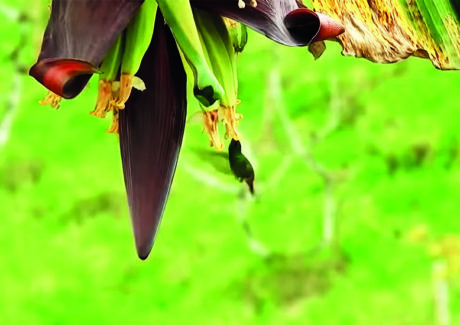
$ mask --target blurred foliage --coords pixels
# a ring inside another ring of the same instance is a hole
[[[340,56],[340,47],[331,43],[322,58],[315,62],[305,48],[282,48],[253,33],[240,59],[241,130],[247,155],[256,167],[256,200],[247,199],[245,186],[236,181],[219,155],[213,155],[200,125],[189,122],[170,198],[151,257],[142,263],[135,254],[122,177],[117,138],[105,132],[111,121],[96,119],[88,114],[95,102],[97,87],[94,79],[80,97],[63,102],[59,111],[36,104],[47,92],[19,68],[34,63],[47,14],[47,2],[11,1],[0,5],[1,37],[0,126],[11,111],[13,118],[6,143],[0,146],[0,254],[3,266],[0,270],[0,322],[7,324],[80,324],[139,323],[181,324],[434,324],[437,318],[431,276],[432,262],[447,256],[427,254],[427,246],[407,239],[413,230],[424,224],[435,244],[448,236],[459,237],[458,203],[460,199],[459,136],[460,120],[456,115],[460,74],[435,70],[428,61],[413,59],[394,65],[380,65]],[[456,276],[448,279],[450,299],[451,324],[460,324],[460,282]],[[333,241],[325,245],[323,224],[328,214],[335,222]],[[11,106],[15,86],[11,81],[18,74],[21,98],[17,106]],[[257,239],[270,254],[262,257],[251,243]],[[244,234],[246,220],[255,239]],[[197,112],[191,99],[189,116]],[[18,57],[10,56],[16,48],[20,49]]]

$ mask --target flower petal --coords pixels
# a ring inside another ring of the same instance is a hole
[[[93,73],[98,72],[98,68],[89,62],[81,60],[60,58],[58,59],[45,59],[41,60],[32,66],[29,73],[54,93],[64,98],[71,98],[82,91]]]
[[[337,36],[345,32],[345,30],[342,24],[325,14],[317,12],[317,14],[320,21],[320,29],[319,31],[312,41],[312,43],[329,39],[333,40]]]
[[[262,0],[258,0],[256,8],[247,4],[243,10],[238,7],[237,1],[233,0],[191,0],[192,5],[200,8],[235,20],[243,23],[279,43],[291,46],[306,46],[311,42],[318,32],[320,28],[320,21],[316,13],[299,5],[296,0],[284,0],[278,1]]]
[[[53,0],[51,10],[51,16],[44,35],[41,51],[37,62],[31,69],[29,73],[46,87],[58,95],[65,98],[72,98],[79,94],[93,73],[116,38],[126,26],[144,0]]]
[[[175,41],[169,29],[164,23],[164,18],[158,10],[156,19],[153,38],[142,62],[138,75],[145,83],[147,90],[141,91],[133,90],[124,110],[120,110],[119,124],[120,144],[124,176],[130,209],[136,245],[138,254],[141,259],[146,259],[150,253],[156,232],[162,216],[173,178],[183,137],[186,114],[186,76]]]

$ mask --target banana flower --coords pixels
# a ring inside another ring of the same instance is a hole
[[[137,253],[141,259],[146,259],[150,253],[172,183],[184,132],[187,102],[186,92],[187,76],[183,65],[188,65],[192,73],[194,94],[202,105],[204,126],[209,135],[212,146],[221,149],[222,145],[217,132],[217,122],[223,122],[228,137],[238,140],[237,125],[241,117],[235,110],[239,102],[237,94],[236,58],[247,40],[245,25],[279,43],[290,46],[306,46],[314,42],[335,37],[343,32],[342,26],[329,17],[306,8],[300,1],[292,0],[65,0],[52,0],[50,18],[44,34],[41,50],[37,62],[30,68],[30,75],[51,91],[41,103],[59,107],[60,100],[74,98],[83,90],[93,74],[99,74],[99,92],[97,102],[92,114],[101,117],[112,111],[113,123],[109,130],[119,134],[122,164]]]

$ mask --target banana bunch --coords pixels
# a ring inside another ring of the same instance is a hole
[[[216,109],[214,106],[209,109],[203,108],[203,117],[205,129],[210,137],[211,146],[219,150],[223,149],[223,145],[218,133],[217,124],[220,119],[226,127],[226,132],[225,136],[237,140],[240,138],[237,131],[238,120],[243,116],[236,113],[236,107],[239,103],[237,97],[238,87],[236,62],[238,53],[242,50],[247,40],[247,31],[239,24],[231,20],[199,10],[194,10],[194,17],[200,37],[200,41],[205,52],[206,58],[210,65],[215,76],[224,89],[224,93],[220,100]]]
[[[139,69],[144,55],[147,50],[152,38],[155,21],[156,11],[158,6],[156,0],[145,0],[141,7],[126,28],[119,36],[105,56],[100,68],[98,96],[96,107],[90,114],[99,117],[105,117],[107,112],[112,111],[113,115],[113,121],[108,131],[114,133],[118,133],[118,120],[119,110],[124,108],[133,87],[139,90],[144,90],[146,85],[138,78],[135,75]]]
[[[217,124],[219,120],[223,121],[227,129],[226,136],[236,139],[240,138],[236,132],[237,120],[242,117],[235,112],[235,108],[238,103],[237,94],[236,61],[237,53],[241,51],[247,40],[247,31],[242,25],[216,15],[206,13],[197,9],[195,14],[191,8],[189,0],[145,0],[139,10],[105,56],[100,68],[98,101],[95,108],[90,114],[103,118],[107,112],[112,111],[113,115],[113,122],[108,132],[118,132],[118,116],[119,110],[124,108],[133,87],[140,90],[144,90],[145,86],[141,80],[135,76],[152,38],[155,20],[156,10],[161,10],[166,23],[172,31],[185,62],[190,66],[194,77],[194,94],[206,111],[204,115],[205,121],[205,127],[212,138],[210,143],[217,148],[222,149],[223,145],[218,137]],[[212,112],[209,107],[220,104],[218,111]],[[251,6],[256,6],[256,1],[250,1]]]

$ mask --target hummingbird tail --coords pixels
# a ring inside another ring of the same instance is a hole
[[[254,179],[249,179],[247,180],[246,181],[246,182],[249,188],[250,193],[253,195],[255,195],[254,186]]]

